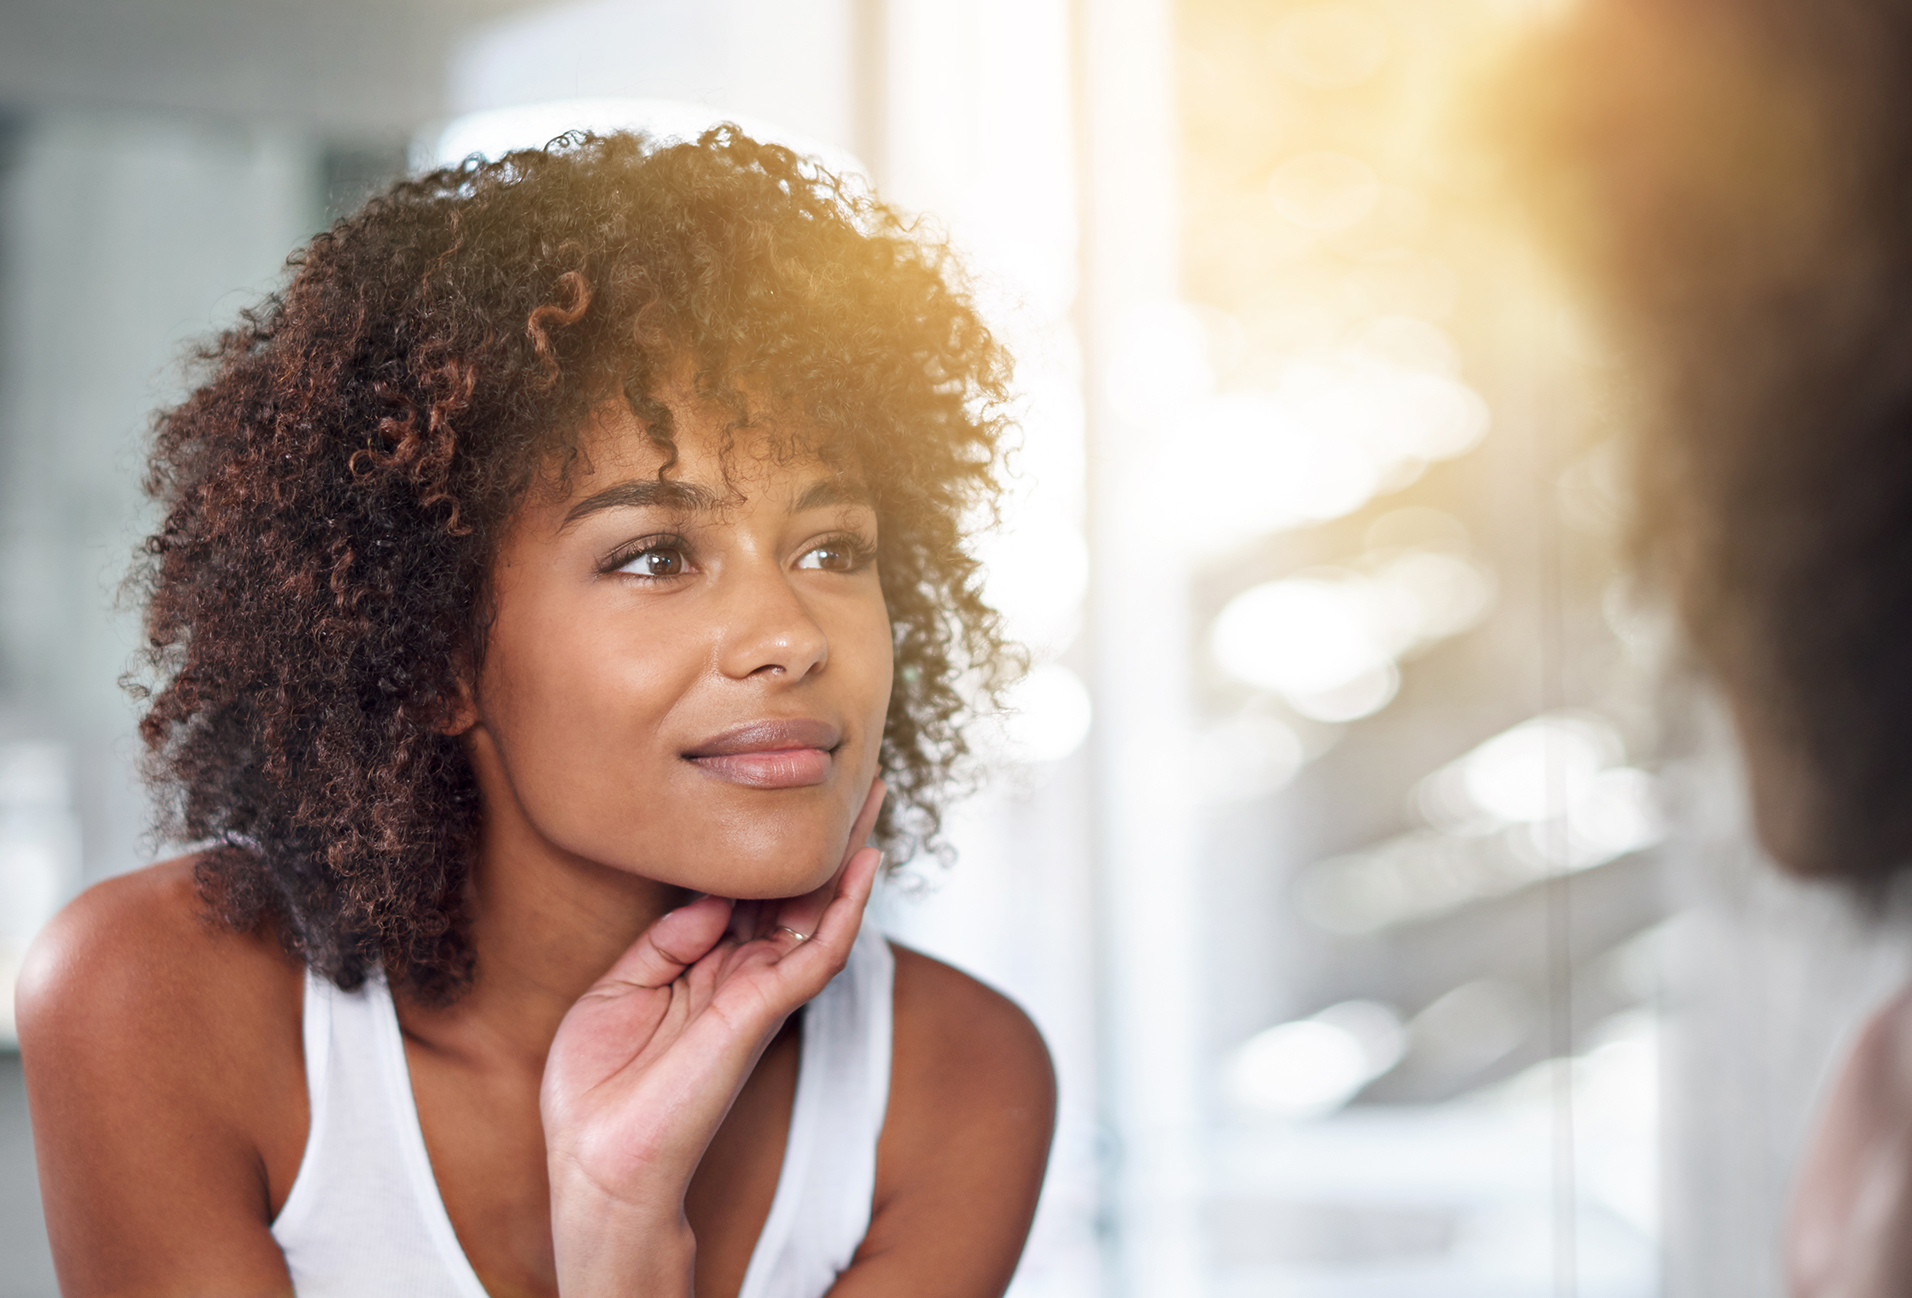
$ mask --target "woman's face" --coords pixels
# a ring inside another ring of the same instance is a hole
[[[724,413],[676,399],[676,463],[660,478],[666,459],[624,407],[602,407],[581,439],[578,463],[563,488],[533,488],[498,552],[493,573],[494,616],[471,704],[466,738],[484,799],[486,848],[599,864],[692,890],[739,898],[792,896],[820,886],[841,862],[850,826],[874,778],[892,681],[892,635],[875,564],[876,516],[858,484],[809,457],[775,457],[768,440],[744,432],[720,455]]]

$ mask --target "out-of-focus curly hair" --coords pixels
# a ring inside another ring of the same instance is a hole
[[[1722,665],[1782,743],[1805,759],[1823,795],[1816,821],[1824,868],[1872,893],[1912,860],[1912,434],[1912,3],[1901,0],[1584,0],[1528,57],[1499,100],[1523,187],[1594,299],[1607,308],[1628,362],[1642,381],[1640,554],[1669,579],[1701,654]]]
[[[210,844],[197,862],[201,892],[230,926],[273,924],[306,963],[349,989],[379,965],[423,996],[454,996],[470,977],[463,891],[482,807],[460,741],[441,733],[459,678],[483,657],[491,554],[523,494],[547,466],[567,467],[590,406],[620,395],[667,451],[674,431],[659,385],[688,362],[700,394],[729,408],[735,429],[762,413],[809,432],[795,449],[852,471],[871,492],[879,527],[878,569],[894,630],[896,677],[879,761],[895,798],[878,831],[894,858],[935,839],[945,786],[966,751],[960,727],[972,702],[958,681],[989,678],[1005,649],[961,528],[994,505],[1002,454],[1010,360],[977,315],[944,243],[814,163],[724,125],[689,144],[580,133],[487,164],[475,160],[400,183],[293,254],[289,283],[204,351],[205,383],[158,419],[147,487],[166,511],[134,578],[144,595],[150,703],[141,724],[150,781],[163,796],[162,831],[178,841]]]

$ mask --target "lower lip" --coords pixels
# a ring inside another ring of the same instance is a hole
[[[830,773],[833,758],[827,750],[816,748],[789,749],[694,757],[688,759],[706,773],[728,782],[760,789],[781,789],[813,786],[826,782]]]

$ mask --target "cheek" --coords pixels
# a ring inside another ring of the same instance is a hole
[[[498,672],[486,671],[486,721],[509,732],[512,749],[539,758],[538,764],[589,765],[592,750],[623,731],[635,719],[662,714],[687,677],[696,675],[694,662],[687,671],[674,662],[667,643],[635,645],[628,639],[592,633],[580,625],[554,627],[505,647]]]
[[[853,662],[846,663],[859,684],[862,714],[865,720],[872,760],[881,743],[894,685],[894,632],[885,608],[879,603],[875,611],[860,621],[853,642]],[[869,773],[874,776],[874,765]]]
[[[615,822],[636,830],[659,809],[658,789],[677,762],[659,743],[664,720],[697,675],[697,656],[673,651],[671,643],[589,633],[581,624],[534,627],[540,633],[507,637],[495,646],[485,672],[481,712],[517,802],[543,835],[562,845],[583,847]]]

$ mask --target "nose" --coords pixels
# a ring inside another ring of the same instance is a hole
[[[822,670],[828,661],[829,647],[827,633],[783,572],[775,563],[751,564],[747,573],[735,573],[725,604],[723,640],[719,647],[718,670],[734,679],[777,677],[791,683]]]

